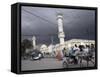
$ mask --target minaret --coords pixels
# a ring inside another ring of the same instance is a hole
[[[36,37],[34,35],[32,38],[33,49],[37,48],[36,47]]]
[[[58,28],[58,37],[60,42],[61,48],[62,50],[64,46],[64,42],[65,34],[63,30],[63,15],[60,13],[58,13],[57,16]]]

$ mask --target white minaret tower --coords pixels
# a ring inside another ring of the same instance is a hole
[[[36,37],[34,36],[32,37],[33,49],[37,48],[36,47]]]
[[[58,28],[58,37],[60,42],[61,48],[61,50],[64,46],[64,42],[65,34],[63,30],[63,15],[60,13],[58,13],[57,16]]]

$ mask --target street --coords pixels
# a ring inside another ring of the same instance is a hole
[[[30,60],[22,60],[21,64],[22,62],[21,67],[22,72],[23,71],[28,70],[37,70],[50,69],[58,69],[63,68],[62,61],[60,61],[54,58],[45,58],[43,59],[34,61]],[[69,69],[70,68],[80,67],[80,65],[78,64],[76,65],[69,65]],[[85,60],[83,63],[83,67],[87,67],[86,64]],[[94,66],[94,64],[90,63],[89,62],[89,66]]]
[[[43,59],[34,61],[26,60],[22,60],[22,70],[34,70],[47,69],[57,69],[58,67],[58,69],[61,68],[62,68],[62,61],[58,61],[57,59],[51,58],[45,58]]]

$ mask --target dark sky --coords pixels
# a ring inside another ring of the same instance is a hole
[[[53,43],[58,43],[59,41],[57,34],[58,33],[57,22],[57,13],[62,13],[63,15],[63,20],[65,36],[65,40],[74,39],[87,39],[94,40],[95,38],[95,11],[93,10],[88,10],[72,9],[65,9],[51,8],[35,7],[27,7],[23,6],[22,9],[22,20],[21,18],[22,24],[21,23],[22,27],[22,39],[29,38],[27,39],[31,39],[32,35],[36,35],[37,39],[37,43],[41,43],[50,44],[51,42],[51,38],[53,39]]]

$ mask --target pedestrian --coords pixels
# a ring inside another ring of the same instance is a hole
[[[64,58],[65,56],[66,58],[66,48],[63,48],[62,53]]]
[[[78,63],[77,54],[79,53],[79,49],[77,45],[75,44],[74,48],[73,49],[73,55],[74,63],[77,64]]]

